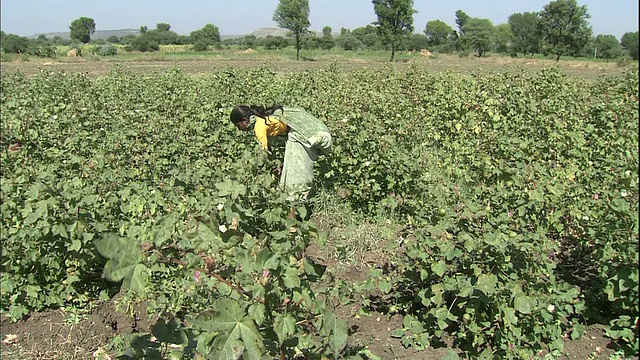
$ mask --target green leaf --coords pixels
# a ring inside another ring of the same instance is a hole
[[[233,327],[229,332],[225,332],[215,337],[209,352],[210,356],[210,359],[223,360],[238,360],[242,358],[244,349],[244,345],[241,339],[241,332],[239,328]]]
[[[117,258],[126,253],[135,252],[136,248],[135,244],[136,242],[135,240],[121,237],[116,234],[112,233],[105,233],[103,237],[95,241],[95,246],[98,253],[104,257],[109,259],[113,259]]]
[[[181,325],[175,317],[172,317],[168,319],[160,318],[156,323],[151,329],[151,332],[160,342],[179,345],[184,344],[188,341],[186,335],[184,331],[180,329]]]
[[[290,268],[287,268],[283,277],[283,279],[284,283],[287,288],[292,289],[300,287],[300,278],[298,269],[293,267],[288,267]]]
[[[442,260],[441,260],[436,263],[431,265],[431,268],[432,270],[437,276],[442,277],[446,271],[447,270],[447,266],[445,262]]]
[[[571,332],[571,336],[570,334],[572,340],[577,340],[581,338],[584,334],[586,330],[586,328],[584,325],[580,324],[575,324]]]
[[[216,183],[215,186],[218,190],[218,196],[223,197],[229,196],[233,199],[246,194],[246,187],[242,184],[238,182],[234,182],[230,179],[226,179],[222,182]]]
[[[218,230],[218,229],[212,230],[213,223],[202,222],[198,224],[197,231],[199,238],[203,241],[207,243],[207,245],[215,249],[218,248],[214,245],[221,243],[222,239]]]
[[[496,232],[486,234],[484,237],[484,242],[488,245],[492,246],[496,246],[501,245],[502,237],[502,233],[498,230],[494,231]]]
[[[241,357],[244,359],[260,359],[265,351],[264,342],[252,319],[246,317],[242,309],[238,303],[231,299],[226,298],[215,301],[214,310],[202,312],[195,318],[189,322],[194,326],[202,330],[220,333],[215,337],[209,353],[215,359],[238,359]]]
[[[296,328],[296,321],[294,317],[288,314],[278,314],[274,320],[274,329],[278,338],[279,343],[282,344],[291,336],[295,334]]]
[[[249,307],[248,312],[249,316],[254,319],[257,325],[262,325],[266,318],[265,313],[266,315],[266,308],[264,304],[260,303],[254,303]]]
[[[255,266],[258,270],[266,267],[264,265],[267,261],[272,255],[271,251],[267,248],[262,248],[257,254],[255,260]]]
[[[191,323],[201,329],[209,331],[225,331],[230,329],[243,319],[244,313],[236,301],[226,298],[224,299],[220,299],[215,302],[212,310],[202,312],[194,319],[192,319]]]
[[[389,281],[385,279],[380,279],[378,282],[378,289],[385,294],[387,294],[391,292],[392,288],[392,283]]]
[[[625,212],[629,210],[629,206],[628,202],[623,199],[616,198],[611,201],[610,206],[614,211],[619,212]]]
[[[515,298],[514,303],[514,308],[521,313],[526,314],[531,314],[531,301],[529,297],[530,296],[520,295]]]
[[[478,280],[475,285],[475,288],[481,291],[486,295],[491,295],[495,293],[496,289],[496,285],[498,280],[496,276],[492,274],[481,274],[478,278]]]
[[[73,239],[70,246],[68,246],[68,250],[71,251],[80,251],[82,248],[82,241],[78,239]]]
[[[239,326],[241,332],[241,336],[245,349],[243,355],[243,359],[252,360],[260,360],[266,351],[262,337],[257,329],[252,319],[246,319],[237,325]]]
[[[338,318],[331,308],[326,308],[323,317],[322,329],[325,334],[327,330],[329,334],[329,345],[333,353],[335,359],[338,359],[340,354],[346,346],[348,337],[348,324],[343,320]]]
[[[435,315],[438,323],[439,330],[443,330],[449,326],[447,325],[449,325],[447,321],[450,315],[451,315],[450,311],[446,308],[439,308],[435,311]]]
[[[125,277],[125,281],[123,282],[123,286],[127,287],[136,292],[142,294],[146,292],[147,282],[147,272],[148,268],[142,264],[138,264],[134,266],[131,276]]]
[[[518,318],[515,313],[515,309],[511,308],[512,307],[508,307],[503,310],[503,321],[505,326],[516,325],[517,325],[518,319]]]
[[[318,264],[314,262],[311,258],[305,256],[303,264],[303,268],[306,274],[310,276],[310,278],[316,279],[320,277],[324,274],[326,267],[325,265]]]
[[[26,226],[30,225],[34,223],[38,220],[39,217],[37,213],[33,212],[30,212],[24,221],[24,225]]]

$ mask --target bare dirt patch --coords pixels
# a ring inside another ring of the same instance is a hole
[[[96,352],[105,348],[116,336],[127,335],[137,332],[148,332],[153,322],[141,311],[137,311],[132,315],[116,310],[115,299],[97,306],[88,314],[75,316],[62,310],[50,310],[33,314],[24,320],[14,323],[3,317],[0,324],[0,334],[3,340],[14,339],[0,344],[1,354],[0,358],[5,359],[90,359],[95,357]]]

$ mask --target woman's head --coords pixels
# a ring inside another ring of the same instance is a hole
[[[245,105],[238,105],[231,110],[230,117],[231,122],[240,130],[243,131],[248,131],[250,127],[250,117],[255,114],[250,107]]]
[[[250,130],[250,120],[251,116],[257,116],[265,119],[265,122],[268,116],[273,115],[275,111],[279,109],[283,110],[282,105],[275,104],[268,108],[257,105],[239,105],[233,108],[230,114],[230,120],[239,130],[246,131]]]

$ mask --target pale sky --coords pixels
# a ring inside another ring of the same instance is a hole
[[[72,21],[83,16],[93,18],[96,24],[96,30],[137,29],[143,24],[152,30],[158,22],[169,23],[172,30],[181,35],[187,35],[209,23],[218,26],[222,35],[243,35],[264,27],[278,27],[271,19],[279,0],[111,0],[107,1],[59,0],[1,0],[0,5],[0,29],[5,32],[22,36],[29,36],[40,33],[67,32]],[[414,9],[419,12],[413,16],[415,32],[422,32],[427,22],[433,20],[441,20],[455,28],[455,11],[462,10],[472,17],[489,19],[496,25],[507,22],[509,15],[519,12],[540,11],[551,0],[439,0],[414,0]],[[367,25],[376,20],[371,0],[310,0],[310,30],[321,31],[324,26],[331,26],[334,32],[339,32],[342,27],[351,29]],[[638,32],[638,0],[578,0],[579,5],[587,5],[594,34],[611,34],[619,38],[626,32]]]

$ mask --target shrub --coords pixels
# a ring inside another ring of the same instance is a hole
[[[105,44],[107,45],[101,45],[96,47],[94,51],[95,54],[99,56],[110,56],[117,55],[117,49],[114,45],[110,44]]]
[[[23,53],[27,52],[29,45],[29,40],[26,38],[11,34],[7,34],[3,39],[1,47],[4,53]]]
[[[131,44],[134,50],[140,51],[143,52],[148,52],[159,51],[159,46],[158,42],[151,40],[150,40],[143,36],[139,36]]]
[[[199,41],[196,41],[192,48],[195,51],[205,51],[207,50],[207,46],[206,42],[202,40],[197,40]]]
[[[53,58],[57,57],[57,53],[55,45],[49,44],[34,44],[30,47],[29,47],[26,53],[29,55],[39,57],[46,57]]]
[[[458,51],[458,56],[461,58],[465,58],[469,56],[471,52],[469,51],[471,50],[463,50],[459,52]]]

